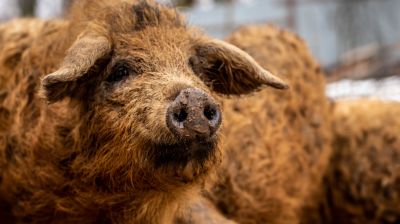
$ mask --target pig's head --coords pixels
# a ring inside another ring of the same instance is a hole
[[[45,97],[50,103],[58,101],[67,97],[80,103],[83,107],[80,138],[76,143],[86,158],[86,168],[89,176],[101,175],[104,180],[120,184],[127,181],[134,186],[149,186],[158,187],[195,182],[205,176],[220,161],[219,130],[223,116],[217,96],[247,94],[266,86],[281,89],[286,88],[286,84],[261,67],[245,52],[225,42],[207,37],[186,26],[180,15],[173,9],[152,2],[136,1],[89,1],[73,6],[74,15],[83,28],[78,37],[67,52],[62,64],[56,71],[44,77],[42,81],[42,89]],[[85,9],[84,18],[79,16],[79,11]]]

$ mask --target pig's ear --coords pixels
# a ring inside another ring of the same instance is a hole
[[[94,66],[97,60],[109,54],[112,49],[111,44],[107,37],[93,33],[88,33],[86,32],[77,39],[68,50],[64,59],[59,69],[52,73],[47,75],[42,79],[41,86],[41,95],[51,103],[63,99],[64,97],[72,95],[79,87],[79,80]]]
[[[200,77],[215,91],[220,93],[229,95],[234,94],[247,94],[259,89],[264,86],[269,86],[278,89],[284,89],[289,88],[287,84],[279,78],[263,68],[248,54],[235,46],[220,40],[212,39],[199,39],[201,40],[196,40],[193,46],[193,54],[188,63],[192,66],[194,72]]]

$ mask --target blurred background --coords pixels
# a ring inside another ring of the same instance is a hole
[[[383,99],[400,101],[400,0],[394,0],[157,0],[164,4],[174,5],[187,16],[189,24],[201,27],[210,35],[219,38],[223,38],[236,28],[246,24],[253,24],[272,23],[291,30],[299,34],[305,40],[315,56],[323,66],[326,72],[328,81],[327,94],[332,98],[354,98],[371,96]],[[0,0],[0,22],[23,16],[36,17],[47,19],[61,17],[73,0]]]

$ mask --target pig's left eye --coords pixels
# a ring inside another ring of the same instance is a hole
[[[113,69],[111,73],[107,78],[106,81],[109,82],[116,82],[120,81],[130,75],[130,70],[128,66],[124,65],[116,65]]]

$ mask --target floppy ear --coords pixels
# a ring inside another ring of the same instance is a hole
[[[188,60],[194,71],[215,91],[224,94],[247,94],[259,89],[265,85],[279,89],[285,89],[289,87],[285,82],[260,66],[250,55],[235,46],[220,40],[212,39],[201,39],[196,41],[193,47],[194,55]]]
[[[111,52],[111,44],[107,37],[91,32],[84,32],[72,45],[68,50],[60,68],[56,71],[47,75],[42,79],[41,86],[41,94],[50,102],[54,102],[72,94],[72,93],[78,86],[78,79],[82,78],[96,62],[99,59]]]

